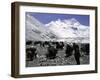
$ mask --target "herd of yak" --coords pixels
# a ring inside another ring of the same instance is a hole
[[[65,56],[64,57],[66,58],[70,56],[74,53],[74,55],[77,65],[81,64],[80,63],[80,60],[81,52],[85,53],[83,54],[85,55],[89,55],[89,50],[90,52],[89,47],[89,43],[71,43],[61,42],[57,42],[43,41],[27,41],[26,44],[26,57],[27,61],[32,61],[37,58],[38,58],[38,54],[39,54],[37,50],[38,50],[37,47],[38,49],[37,44],[40,48],[41,47],[47,50],[47,52],[45,54],[45,58],[48,59],[54,59],[58,56],[56,56],[59,50],[66,50],[64,52]],[[61,52],[60,54],[62,54]],[[42,55],[42,52],[41,53]]]

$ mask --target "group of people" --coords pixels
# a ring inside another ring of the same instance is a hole
[[[80,63],[80,49],[78,44],[76,43],[69,43],[59,42],[55,42],[43,41],[45,42],[41,41],[37,41],[33,42],[31,41],[27,41],[26,44],[26,46],[30,46],[26,48],[26,58],[29,58],[30,60],[31,61],[38,57],[37,54],[38,56],[38,49],[37,45],[39,45],[42,49],[46,49],[45,57],[48,59],[54,59],[58,56],[56,56],[59,50],[64,50],[65,54],[65,58],[66,58],[72,55],[73,54],[75,58],[77,65],[81,64]]]

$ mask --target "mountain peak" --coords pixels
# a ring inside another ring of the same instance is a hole
[[[81,40],[81,42],[89,42],[89,26],[86,26],[79,23],[80,22],[75,19],[75,18],[60,20],[62,19],[58,19],[54,21],[49,22],[48,24],[44,24],[39,21],[34,17],[30,15],[26,16],[26,40],[38,40],[42,41],[46,40],[53,41],[51,40],[63,41],[67,41],[71,42],[72,41],[76,41]]]
[[[69,37],[73,38],[71,37],[89,37],[89,27],[81,24],[80,25],[79,21],[74,18],[70,18],[72,19],[63,19],[65,20],[57,19],[56,21],[52,21],[44,26],[48,27],[53,33],[54,33],[61,38],[65,38]]]

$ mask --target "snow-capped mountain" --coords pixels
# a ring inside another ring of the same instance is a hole
[[[25,29],[26,33],[26,41],[29,40],[38,40],[42,41],[47,40],[45,41],[50,40],[52,40],[50,39],[55,38],[56,40],[56,35],[52,33],[49,29],[45,28],[45,25],[40,22],[35,18],[32,16],[27,14],[26,17],[26,29],[25,27],[26,31]]]
[[[89,26],[86,26],[81,24],[75,19],[74,18],[70,19],[61,20],[59,19],[55,21],[51,21],[50,23],[46,24],[44,24],[39,21],[34,17],[28,14],[26,16],[26,41],[28,40],[32,40],[47,41],[62,41],[73,42],[88,43],[89,43],[89,33],[90,31]]]
[[[76,40],[74,41],[79,40],[83,42],[89,42],[89,33],[90,31],[89,26],[86,26],[79,23],[76,19],[72,18],[72,19],[61,20],[59,19],[55,21],[51,21],[51,22],[45,25],[45,26],[49,28],[49,30],[50,30],[55,34],[57,35],[55,36],[59,36],[59,40],[64,40],[62,41],[68,40],[72,41]]]
[[[87,26],[82,25],[75,19],[62,20],[58,19],[57,21],[53,21],[45,25],[47,27],[57,35],[61,38],[64,38],[73,37],[71,38],[76,37],[89,37],[89,27]]]

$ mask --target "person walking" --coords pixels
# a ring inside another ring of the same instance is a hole
[[[76,61],[77,65],[80,65],[80,55],[79,46],[75,43],[73,43],[74,56]]]

